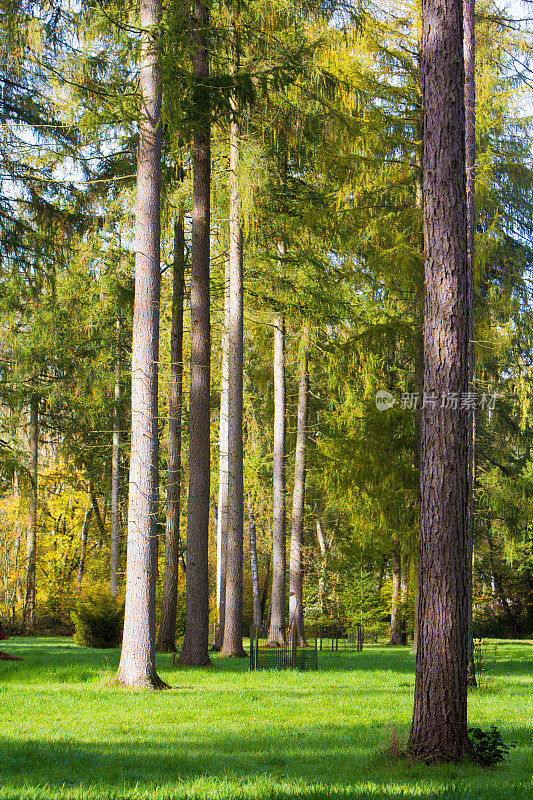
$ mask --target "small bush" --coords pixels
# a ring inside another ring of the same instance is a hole
[[[503,741],[501,732],[492,724],[487,732],[477,727],[468,729],[474,748],[476,757],[484,764],[489,766],[503,761],[508,754],[511,748],[517,745],[513,742],[508,745]]]
[[[93,588],[79,598],[75,609],[72,613],[72,618],[75,625],[74,642],[85,647],[104,648],[111,648],[116,647],[121,643],[124,617],[124,601],[112,595],[109,589],[103,587]]]

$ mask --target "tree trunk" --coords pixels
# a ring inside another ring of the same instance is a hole
[[[140,0],[142,34],[140,75],[141,95],[138,153],[135,240],[135,296],[132,351],[132,419],[129,494],[125,621],[121,657],[116,680],[126,687],[159,688],[164,687],[155,670],[155,593],[157,549],[158,476],[158,383],[160,272],[161,84],[156,30],[161,18],[161,0]]]
[[[475,165],[476,153],[475,130],[475,23],[474,18],[475,0],[463,0],[464,59],[465,73],[465,142],[467,233],[467,280],[468,302],[468,392],[475,392],[475,361],[474,338],[474,248],[475,226]],[[468,685],[473,687],[477,685],[475,671],[473,636],[473,582],[472,567],[473,555],[476,464],[475,442],[476,410],[475,404],[468,411],[468,559],[470,565],[468,591]]]
[[[393,546],[392,557],[393,579],[391,613],[391,627],[389,644],[395,646],[402,644],[401,627],[401,576],[402,572],[401,565],[401,558],[398,540],[396,538]]]
[[[208,9],[201,0],[195,0],[193,18],[195,51],[193,61],[195,79],[194,106],[201,115],[195,128],[193,148],[193,192],[191,270],[190,450],[192,457],[190,461],[187,544],[186,596],[186,630],[180,661],[188,666],[205,666],[210,664],[208,649],[209,622],[208,558],[209,503],[210,493],[210,226],[210,118],[209,89],[204,86],[209,74],[208,30],[209,21]]]
[[[87,542],[90,523],[93,511],[91,498],[89,497],[85,514],[81,535],[81,540],[80,557],[79,561],[77,582],[79,586],[82,582],[84,572]]]
[[[424,129],[425,352],[424,390],[426,400],[422,438],[420,535],[419,623],[413,720],[407,749],[414,758],[428,762],[460,759],[472,749],[467,735],[467,705],[468,563],[467,552],[468,448],[467,415],[463,409],[446,408],[446,398],[463,394],[468,388],[468,307],[466,261],[466,205],[464,135],[464,90],[462,24],[462,0],[423,0],[422,62]]]
[[[252,588],[253,612],[253,624],[254,628],[260,628],[262,623],[262,607],[260,595],[258,566],[256,536],[256,529],[254,508],[252,502],[251,495],[248,493],[249,530],[249,538]]]
[[[224,639],[220,654],[236,658],[246,656],[242,643],[243,586],[243,525],[244,507],[243,484],[243,235],[240,223],[241,204],[238,180],[240,145],[240,128],[238,118],[239,111],[236,97],[232,95],[230,99],[231,108],[230,131],[230,218],[229,222],[230,246],[229,385],[228,422],[228,514],[225,617]],[[237,31],[233,24],[232,39],[234,54],[233,72],[237,72],[239,67]]]
[[[182,390],[183,386],[183,314],[184,292],[185,246],[183,213],[179,215],[174,227],[174,248],[171,339],[170,348],[169,437],[165,547],[164,577],[161,616],[156,649],[163,652],[174,652],[176,645],[176,627],[177,595],[180,542],[181,445]]]
[[[100,541],[99,548],[100,550],[106,535],[105,527],[100,510],[97,499],[96,494],[92,490],[90,491],[92,506],[100,536]]]
[[[305,646],[302,582],[302,556],[305,491],[305,474],[306,470],[305,453],[307,426],[309,381],[308,366],[308,352],[304,351],[301,362],[299,381],[298,408],[293,498],[290,556],[289,585],[289,609],[290,631],[294,629],[298,646]],[[308,338],[305,331],[304,337]]]
[[[268,598],[268,590],[270,583],[271,555],[271,553],[267,553],[265,572],[263,587],[261,594],[261,627],[265,618],[267,606]]]
[[[34,394],[30,400],[29,443],[29,459],[30,489],[28,519],[28,532],[26,548],[26,560],[27,566],[25,590],[23,606],[23,624],[30,629],[35,625],[36,571],[37,529],[38,475],[38,447],[39,405],[38,397]]]
[[[228,414],[229,392],[229,318],[230,300],[229,285],[230,281],[229,272],[229,256],[225,261],[224,320],[224,330],[222,340],[221,388],[220,403],[219,442],[219,491],[217,537],[217,595],[218,617],[218,633],[212,648],[213,651],[220,651],[223,645],[225,621],[227,548],[228,512]]]
[[[120,350],[120,319],[116,320],[115,387],[114,417],[113,428],[111,495],[110,555],[110,588],[113,595],[118,591],[119,573],[120,538],[119,523],[119,499],[120,477],[119,473],[120,461],[120,429],[121,423],[120,408],[121,388],[120,379],[121,375]]]
[[[418,559],[414,566],[414,579],[415,583],[414,592],[414,623],[413,642],[411,650],[411,653],[416,655],[417,651],[418,643],[419,619],[419,570]]]
[[[285,500],[285,459],[286,437],[285,400],[285,330],[283,317],[279,317],[274,324],[274,431],[273,496],[273,543],[272,556],[273,566],[270,627],[268,638],[269,644],[283,645],[286,641],[285,632],[286,563],[286,545],[285,522],[286,511]]]
[[[319,545],[321,556],[321,560],[318,584],[318,602],[321,614],[324,615],[324,600],[325,584],[327,565],[327,559],[328,547],[323,533],[321,520],[317,508],[315,512],[316,514],[316,534]]]

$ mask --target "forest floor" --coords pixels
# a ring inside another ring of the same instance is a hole
[[[338,651],[320,653],[319,672],[249,672],[247,660],[225,660],[215,656],[213,669],[198,670],[172,667],[170,656],[158,656],[158,674],[174,688],[164,692],[131,692],[108,686],[118,664],[119,650],[91,650],[75,646],[70,639],[11,638],[2,647],[25,661],[0,661],[0,800],[215,800],[337,800],[396,800],[410,798],[438,800],[533,800],[533,641],[499,643],[492,690],[470,693],[469,724],[486,728],[493,723],[501,730],[504,740],[518,743],[503,764],[485,770],[472,764],[431,767],[394,760],[387,752],[393,725],[397,735],[406,736],[413,708],[414,658],[407,649],[368,645],[362,653]]]

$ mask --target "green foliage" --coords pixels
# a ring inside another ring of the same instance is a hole
[[[84,593],[77,602],[75,611],[72,612],[72,618],[75,624],[74,642],[79,645],[97,648],[110,648],[117,647],[121,641],[124,617],[124,600],[113,596],[107,587],[102,586],[92,588]]]
[[[490,766],[503,761],[510,751],[510,748],[515,747],[517,743],[511,742],[508,746],[503,740],[501,732],[495,725],[491,725],[489,729],[485,731],[479,727],[469,728],[468,731],[474,747],[476,757],[485,765]]]

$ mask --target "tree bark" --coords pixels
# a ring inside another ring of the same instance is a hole
[[[164,687],[155,670],[155,595],[157,548],[158,479],[158,378],[160,278],[161,76],[158,60],[158,45],[156,29],[161,19],[161,0],[141,0],[140,7],[142,33],[140,74],[141,98],[139,129],[135,239],[135,296],[132,353],[132,419],[129,494],[125,621],[121,656],[116,681],[124,686],[153,689]]]
[[[204,82],[209,75],[208,29],[209,19],[207,6],[200,0],[195,0],[193,17],[195,49],[193,61],[195,79],[194,104],[199,116],[194,134],[193,153],[193,201],[191,257],[191,335],[190,406],[190,459],[187,546],[186,597],[186,630],[180,661],[188,666],[205,666],[210,664],[208,649],[209,623],[208,560],[209,503],[210,493],[210,211],[210,114],[209,91]]]
[[[157,642],[157,650],[164,652],[174,652],[176,647],[176,627],[177,595],[180,543],[181,447],[182,392],[183,388],[183,314],[185,258],[185,246],[183,214],[180,214],[174,225],[174,247],[170,360],[169,423],[169,441],[167,491],[167,503],[163,592],[160,624]]]
[[[305,454],[307,427],[309,382],[308,363],[308,354],[306,349],[302,355],[299,380],[298,407],[292,517],[290,553],[289,586],[289,610],[290,630],[295,629],[296,641],[299,646],[305,646],[302,580],[302,556],[306,465]],[[303,332],[306,340],[307,333]]]
[[[218,617],[218,633],[212,649],[219,652],[223,645],[225,620],[226,586],[227,543],[228,517],[228,419],[229,387],[229,313],[230,305],[229,282],[229,257],[225,259],[224,306],[224,330],[222,338],[222,352],[219,439],[219,489],[217,539],[217,595]]]
[[[463,0],[463,13],[465,84],[465,147],[466,181],[467,237],[467,279],[468,301],[468,390],[473,393],[475,389],[475,361],[474,338],[474,249],[475,227],[475,165],[476,153],[475,130],[475,22],[474,18],[475,0]],[[470,565],[468,591],[468,685],[473,687],[477,685],[475,671],[473,636],[473,577],[472,573],[474,526],[474,512],[476,469],[475,437],[476,417],[476,409],[474,404],[468,414],[468,555]]]
[[[230,259],[229,377],[228,430],[228,520],[227,543],[225,618],[224,639],[220,654],[231,657],[246,657],[242,642],[243,590],[243,527],[244,505],[243,472],[243,235],[240,221],[241,203],[238,179],[240,148],[240,135],[238,100],[233,93],[230,99],[231,112],[230,127],[230,212],[229,226],[230,242]],[[236,26],[232,25],[232,42],[234,54],[232,71],[236,73],[239,68],[239,47]]]
[[[285,327],[283,317],[278,317],[274,324],[274,442],[273,485],[273,541],[272,558],[273,566],[270,625],[268,643],[274,645],[282,645],[286,642],[285,629],[286,567],[286,538],[285,525],[286,509],[285,462],[286,455],[285,380]]]
[[[33,395],[30,400],[29,441],[29,462],[30,488],[28,518],[28,531],[26,547],[26,562],[27,566],[23,610],[23,622],[25,626],[31,629],[35,623],[36,573],[37,527],[38,479],[38,442],[39,420],[39,403],[37,395]]]
[[[468,560],[467,556],[468,440],[466,411],[448,404],[445,398],[460,397],[468,388],[468,303],[466,257],[466,192],[464,122],[463,22],[462,0],[423,0],[422,62],[424,129],[425,353],[424,391],[426,399],[422,439],[420,536],[419,623],[413,719],[408,746],[411,757],[427,762],[459,760],[472,749],[467,732],[467,670]]]
[[[85,566],[86,550],[87,542],[90,523],[93,511],[91,498],[89,497],[85,514],[81,535],[81,541],[80,556],[78,570],[78,575],[77,580],[79,586],[82,582]]]
[[[121,385],[120,320],[116,320],[115,384],[114,418],[113,423],[112,466],[111,485],[111,514],[110,537],[110,588],[113,595],[118,591],[119,575],[120,538],[119,523],[119,499],[120,477],[119,471],[120,463],[120,432],[121,420],[120,409]]]
[[[256,629],[261,627],[262,621],[262,607],[260,594],[256,534],[256,526],[254,509],[250,493],[249,492],[248,497],[249,538],[252,590],[253,614],[253,625]]]

